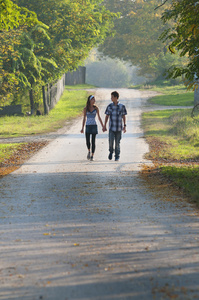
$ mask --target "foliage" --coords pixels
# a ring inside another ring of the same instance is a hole
[[[11,31],[2,30],[0,33],[0,45],[1,43],[0,52],[0,104],[2,103],[7,104],[9,98],[12,94],[13,89],[18,82],[17,76],[18,75],[14,73],[13,66],[13,61],[17,60],[18,54],[17,50],[16,52],[15,50],[15,46],[19,43],[19,31],[9,30]]]
[[[105,37],[111,33],[112,27],[112,21],[117,15],[109,11],[97,0],[93,1],[69,0],[70,1],[62,0],[57,1],[47,0],[42,0],[38,2],[31,0],[19,0],[13,1],[15,4],[10,1],[5,0],[5,3],[9,3],[9,13],[14,16],[15,10],[23,12],[22,15],[27,16],[29,11],[33,11],[32,15],[35,17],[33,21],[22,22],[16,13],[16,25],[20,25],[17,29],[13,24],[7,25],[6,29],[9,29],[8,33],[4,31],[0,33],[0,37],[3,42],[3,49],[0,50],[0,71],[1,94],[0,103],[7,103],[12,93],[18,93],[19,89],[23,91],[30,89],[31,93],[36,87],[57,81],[65,72],[73,70],[78,67],[88,54],[91,48],[102,41]],[[40,22],[36,19],[37,15]],[[12,33],[10,27],[13,27]]]
[[[27,26],[41,25],[42,23],[39,22],[34,12],[30,12],[28,9],[19,7],[10,0],[3,0],[0,4],[0,16],[1,20],[0,25],[0,42],[1,46],[0,51],[0,104],[9,104],[13,92],[18,90],[17,86],[18,86],[20,75],[16,67],[16,61],[20,58],[20,53],[17,48],[19,47],[20,43],[20,36],[23,32]]]
[[[34,84],[41,85],[44,80],[45,76],[51,73],[56,66],[55,62],[51,59],[47,57],[43,57],[43,43],[46,41],[44,40],[49,38],[46,32],[47,26],[41,23],[34,25],[31,29],[25,27],[10,31],[5,31],[1,32],[0,36],[3,46],[0,51],[2,59],[1,72],[1,91],[0,102],[6,104],[6,99],[8,103],[11,96],[14,96],[22,90],[30,89]],[[13,97],[11,98],[13,101]]]
[[[9,30],[17,27],[21,25],[26,25],[31,26],[38,22],[36,15],[36,14],[23,7],[20,7],[13,3],[12,1],[8,0],[1,0],[0,5],[0,30]]]
[[[56,63],[58,67],[53,71],[53,80],[55,80],[65,72],[73,70],[83,61],[93,47],[102,41],[110,32],[112,19],[117,16],[105,9],[97,0],[92,2],[88,1],[75,0],[65,1],[42,0],[38,3],[32,0],[16,0],[17,4],[25,7],[36,12],[39,20],[49,26],[48,32],[51,40],[43,43],[43,52],[48,54]],[[48,78],[45,79],[49,82]]]
[[[161,51],[160,52],[158,55],[152,54],[149,58],[149,64],[154,73],[154,78],[155,76],[156,80],[160,80],[164,79],[167,75],[167,72],[168,68],[174,65],[180,67],[184,66],[187,61],[188,61],[187,58],[185,58],[183,59],[176,51],[176,55],[174,55],[170,52],[163,53],[165,52]],[[177,80],[176,78],[176,82],[177,84]]]
[[[174,21],[171,28],[165,30],[161,37],[162,42],[169,41],[170,45],[169,47],[171,52],[175,54],[177,49],[180,53],[181,57],[187,56],[189,60],[185,66],[180,67],[175,65],[171,67],[168,71],[169,77],[176,78],[183,75],[185,80],[186,85],[190,88],[199,80],[199,55],[198,51],[199,47],[199,39],[198,41],[199,31],[198,27],[199,21],[199,4],[197,0],[183,0],[179,1],[177,0],[173,0],[171,4],[169,9],[165,10],[162,18],[165,24],[172,20]]]
[[[98,49],[104,54],[113,58],[117,58],[131,62],[131,64],[140,68],[139,75],[154,74],[154,68],[151,64],[150,58],[155,56],[157,58],[167,54],[166,43],[164,46],[158,39],[160,35],[169,25],[163,25],[161,18],[161,13],[164,9],[154,10],[155,8],[160,2],[159,0],[138,1],[124,0],[123,1],[117,0],[106,0],[105,4],[107,8],[113,11],[119,11],[121,15],[120,19],[115,21],[114,29],[116,33],[113,37],[108,37],[105,41]],[[157,77],[161,74],[162,70],[157,70],[158,72]]]

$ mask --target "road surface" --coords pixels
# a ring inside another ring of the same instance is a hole
[[[0,180],[0,299],[21,299],[34,300],[38,299],[61,300],[92,300],[191,299],[199,299],[199,234],[199,215],[195,207],[163,187],[157,191],[154,187],[149,186],[138,174],[142,164],[151,164],[142,157],[149,150],[140,127],[140,115],[146,101],[146,96],[135,90],[119,89],[120,99],[126,106],[128,111],[127,122],[127,131],[121,142],[121,157],[120,162],[108,161],[108,146],[107,133],[103,133],[99,127],[95,160],[91,162],[86,159],[87,153],[84,136],[80,132],[82,119],[78,119],[68,128],[63,131],[44,148],[16,171]],[[98,89],[95,94],[103,120],[105,107],[110,101],[110,89]]]

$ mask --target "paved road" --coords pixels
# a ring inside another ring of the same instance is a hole
[[[121,145],[121,161],[107,161],[108,152],[107,133],[98,132],[95,162],[86,161],[87,154],[84,135],[80,134],[81,120],[76,120],[72,126],[63,132],[17,171],[0,180],[0,299],[23,299],[82,300],[171,299],[199,299],[199,238],[198,234],[199,220],[198,211],[190,204],[181,199],[163,187],[158,190],[150,186],[137,175],[142,163],[151,164],[142,157],[148,149],[139,126],[141,109],[147,99],[140,91],[120,89],[121,99],[128,109],[127,132],[123,137]],[[109,102],[111,90],[98,89],[95,94],[103,116],[104,108]]]

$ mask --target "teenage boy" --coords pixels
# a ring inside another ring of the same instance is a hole
[[[108,159],[111,160],[113,155],[114,150],[113,146],[115,141],[115,161],[118,161],[120,157],[120,142],[122,135],[122,129],[125,134],[126,130],[126,117],[127,113],[126,108],[124,105],[119,102],[119,92],[115,91],[111,93],[111,97],[112,103],[109,104],[106,109],[105,114],[106,114],[104,126],[103,131],[107,131],[106,125],[109,118],[109,154]]]

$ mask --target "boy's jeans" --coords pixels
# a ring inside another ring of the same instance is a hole
[[[113,153],[114,149],[113,146],[115,140],[115,157],[119,158],[120,152],[120,145],[121,135],[121,131],[113,131],[109,130],[109,149],[110,153]]]

